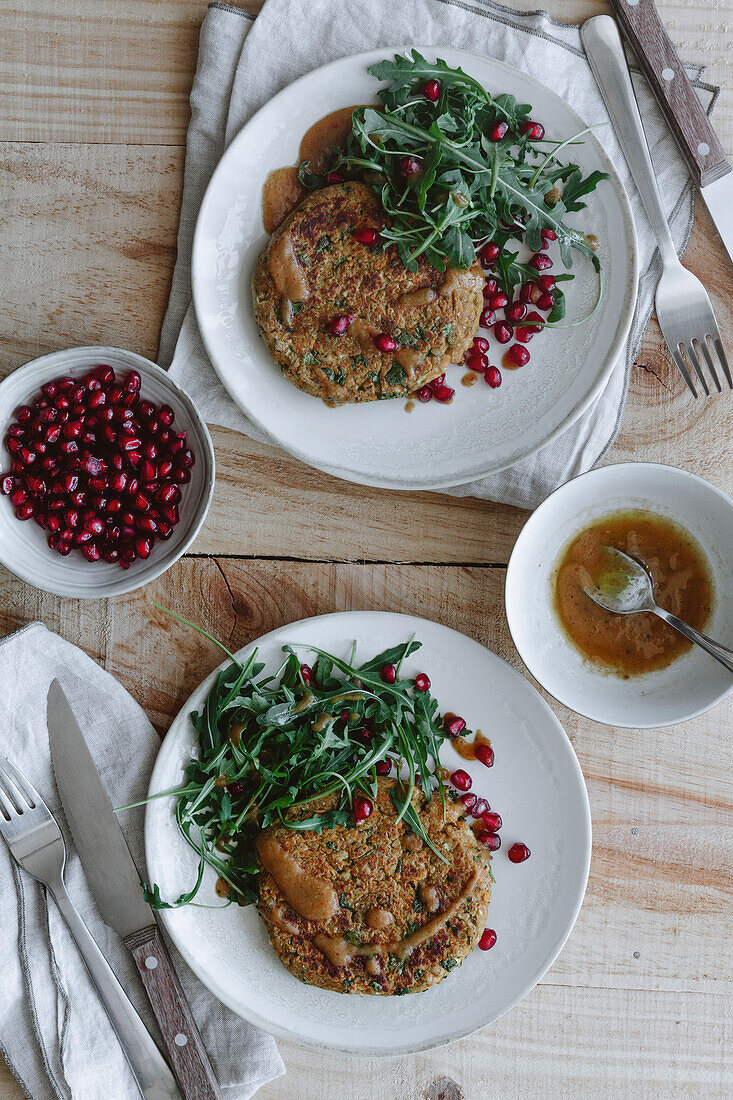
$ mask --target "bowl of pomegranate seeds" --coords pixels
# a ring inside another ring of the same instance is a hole
[[[186,551],[200,529],[212,498],[214,479],[214,452],[208,429],[187,394],[176,385],[162,368],[134,353],[111,347],[82,347],[52,353],[24,365],[0,383],[0,562],[24,581],[58,595],[81,598],[102,598],[134,590],[163,573]]]

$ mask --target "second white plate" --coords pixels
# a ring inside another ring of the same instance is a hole
[[[160,911],[161,920],[190,967],[210,990],[235,1012],[275,1035],[319,1048],[366,1054],[394,1055],[428,1049],[465,1035],[492,1021],[528,993],[553,962],[574,924],[585,890],[591,851],[590,811],[584,781],[575,753],[559,721],[528,681],[492,652],[462,634],[435,623],[405,615],[371,612],[351,612],[308,619],[280,628],[255,642],[269,672],[280,666],[283,644],[315,645],[346,656],[356,640],[358,662],[415,635],[424,645],[403,666],[406,676],[427,671],[440,708],[462,714],[471,729],[481,728],[491,739],[496,759],[492,769],[464,762],[446,745],[441,761],[450,768],[463,767],[472,772],[475,792],[486,798],[503,817],[502,847],[491,863],[496,880],[487,923],[497,931],[497,943],[488,953],[476,950],[438,985],[423,993],[402,997],[345,995],[305,985],[287,971],[272,950],[264,924],[253,907],[187,908]],[[159,884],[164,898],[175,898],[195,880],[197,857],[176,829],[173,798],[151,801],[146,812],[146,856],[149,879]],[[191,695],[169,730],[154,767],[149,794],[179,786],[195,740],[189,712],[200,709],[214,679],[214,672]],[[513,865],[505,854],[515,840],[529,844],[533,855],[524,864]],[[199,901],[216,903],[214,872],[207,868]]]
[[[250,284],[255,261],[267,241],[261,214],[261,189],[270,170],[297,162],[300,138],[315,121],[337,108],[375,100],[377,81],[367,73],[367,67],[408,47],[392,47],[339,60],[303,76],[272,99],[248,123],[229,146],[212,177],[201,207],[194,239],[192,270],[193,296],[200,330],[208,353],[225,387],[242,410],[281,447],[309,464],[350,481],[394,489],[430,489],[465,483],[511,465],[549,442],[575,421],[604,388],[628,333],[636,295],[638,251],[627,197],[607,155],[591,133],[570,154],[586,173],[598,168],[611,174],[588,199],[588,209],[568,218],[600,238],[606,290],[599,310],[587,324],[540,334],[530,345],[531,362],[520,371],[505,371],[502,387],[493,391],[483,384],[467,389],[459,385],[463,368],[452,367],[448,380],[457,390],[452,405],[420,405],[407,417],[403,400],[331,408],[296,388],[283,377],[260,337],[252,313]],[[536,106],[536,114],[552,138],[566,139],[598,119],[582,120],[562,99],[534,79],[503,63],[456,49],[440,48],[439,55],[452,67],[460,66],[493,93],[507,92]],[[578,255],[574,267],[577,277],[567,290],[568,320],[585,316],[594,302],[597,283],[589,262]],[[427,58],[436,58],[435,48],[418,47]]]

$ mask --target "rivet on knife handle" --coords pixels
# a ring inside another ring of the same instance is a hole
[[[638,62],[650,83],[698,186],[705,187],[732,170],[723,149],[687,76],[674,47],[663,26],[653,0],[611,0],[612,5],[633,48]]]
[[[191,1011],[157,926],[153,926],[131,934],[124,941],[133,957],[164,1039],[169,1058],[185,1100],[222,1100],[222,1094]]]

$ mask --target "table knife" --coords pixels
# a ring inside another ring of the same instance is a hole
[[[653,0],[610,0],[641,68],[648,80],[684,156],[694,181],[698,187],[729,256],[733,261],[733,170],[688,78],[674,46],[664,29]]]
[[[71,833],[87,879],[105,922],[119,933],[132,955],[163,1037],[171,1064],[185,1100],[222,1100],[222,1095],[202,1040],[150,907],[143,901],[140,879],[107,793],[68,701],[58,681],[54,679],[48,692],[47,711],[51,756],[57,786]]]

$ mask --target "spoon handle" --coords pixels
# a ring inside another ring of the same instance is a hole
[[[717,660],[728,670],[733,673],[733,651],[719,643],[709,638],[664,609],[657,606],[654,610],[656,614],[667,622],[691,641],[695,643]]]

